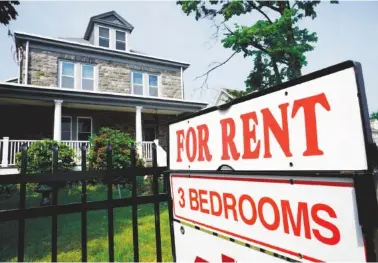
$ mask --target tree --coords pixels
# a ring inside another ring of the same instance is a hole
[[[378,120],[378,109],[375,113],[374,111],[370,116],[370,119],[373,120]]]
[[[8,25],[11,20],[16,20],[18,13],[15,8],[14,6],[21,4],[18,2],[20,1],[0,1],[0,23],[6,25]]]
[[[198,77],[206,77],[202,86],[206,83],[209,73],[228,62],[235,54],[240,53],[245,57],[250,57],[253,62],[253,68],[245,81],[246,89],[246,93],[257,90],[265,89],[280,83],[284,81],[293,79],[301,76],[301,68],[307,64],[305,53],[314,50],[314,45],[318,39],[316,33],[310,32],[306,29],[300,29],[297,24],[300,20],[308,17],[315,19],[317,15],[314,9],[321,1],[239,1],[231,0],[209,1],[178,1],[177,4],[181,6],[182,11],[187,15],[194,14],[196,20],[207,18],[213,20],[220,17],[222,22],[216,26],[217,30],[215,36],[218,37],[221,26],[226,33],[224,37],[221,41],[224,47],[233,50],[232,54],[224,63],[219,63],[204,74]],[[232,18],[236,16],[259,13],[263,19],[258,20],[254,25],[242,25],[235,23],[234,28],[230,28],[226,23]],[[337,1],[331,1],[331,3],[337,3]]]

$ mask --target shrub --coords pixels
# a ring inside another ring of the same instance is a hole
[[[50,139],[43,140],[32,143],[28,149],[27,154],[27,167],[26,174],[34,174],[48,172],[52,172],[52,148],[55,143],[59,146],[58,156],[58,160],[57,169],[60,171],[72,171],[75,165],[74,161],[75,153],[73,149],[64,143],[55,141]],[[16,166],[20,171],[21,167],[21,152],[16,154]]]
[[[135,146],[135,141],[132,136],[125,132],[115,129],[104,127],[100,129],[100,130],[98,135],[92,136],[89,140],[90,145],[91,145],[88,156],[89,166],[91,169],[100,170],[107,170],[107,153],[106,148],[109,143],[112,148],[112,164],[114,169],[120,169],[131,166],[131,152],[130,147],[133,143]],[[144,161],[137,156],[136,157],[136,166],[140,167],[144,166]]]

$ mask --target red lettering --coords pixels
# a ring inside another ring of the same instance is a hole
[[[183,150],[184,144],[183,146],[184,134],[184,130],[178,130],[176,131],[177,141],[177,162],[182,162],[181,153]]]
[[[333,224],[323,219],[318,216],[318,212],[322,211],[327,213],[331,218],[337,218],[335,211],[329,206],[324,204],[316,204],[312,207],[311,211],[311,215],[314,222],[322,227],[326,228],[327,229],[332,232],[332,236],[330,237],[324,237],[319,230],[315,229],[311,230],[316,238],[321,242],[328,245],[336,245],[340,240],[340,232],[338,228]]]
[[[223,199],[225,214],[226,219],[228,219],[228,210],[231,210],[233,214],[235,222],[236,221],[238,221],[237,214],[235,206],[236,206],[236,200],[234,196],[230,193],[224,193],[223,195]],[[231,201],[230,205],[227,201],[227,199],[231,200]]]
[[[236,260],[226,255],[223,254],[221,255],[222,259],[222,263],[235,263],[236,261]]]
[[[203,206],[203,204],[207,204],[208,202],[208,200],[203,198],[202,195],[206,195],[207,193],[207,191],[205,190],[200,190],[198,191],[199,195],[200,209],[200,211],[204,213],[209,214],[209,209],[205,209]]]
[[[197,126],[198,134],[198,141],[199,155],[197,160],[199,161],[203,161],[205,160],[204,155],[204,153],[206,157],[206,161],[210,161],[212,160],[212,156],[209,149],[208,145],[209,135],[209,130],[207,125],[205,124]]]
[[[198,200],[198,194],[196,190],[191,188],[190,187],[189,192],[190,208],[193,210],[198,210],[199,208],[199,204],[197,198]],[[195,203],[195,205],[192,204]]]
[[[258,204],[258,212],[260,220],[263,226],[269,230],[273,231],[277,229],[279,226],[280,220],[280,216],[278,207],[274,201],[274,200],[268,197],[265,197],[261,198]],[[273,209],[274,219],[273,223],[269,224],[266,221],[264,217],[263,208],[264,204],[269,204]]]
[[[197,154],[197,141],[196,134],[194,128],[190,127],[187,132],[186,145],[186,150],[187,156],[189,161],[192,162],[194,161]],[[190,140],[191,136],[193,138]],[[191,141],[192,139],[192,143]],[[192,152],[191,150],[192,148]],[[193,147],[190,147],[191,146]]]
[[[293,213],[291,209],[290,204],[288,200],[281,200],[282,214],[283,223],[284,227],[284,232],[288,234],[290,234],[289,220],[293,231],[294,235],[299,237],[301,236],[302,228],[302,222],[303,224],[305,236],[307,239],[311,239],[311,233],[307,203],[301,202],[298,203],[297,216],[296,222],[294,219]]]
[[[292,118],[294,118],[300,108],[303,108],[305,124],[306,136],[306,147],[307,145],[306,151],[302,154],[305,156],[324,155],[323,151],[319,149],[318,143],[317,128],[316,114],[315,109],[316,104],[320,104],[322,107],[328,111],[332,110],[331,109],[327,99],[324,93],[322,93],[317,95],[297,100],[294,101],[292,113]]]
[[[260,140],[256,140],[256,128],[255,128],[258,123],[256,112],[252,112],[244,114],[240,116],[242,120],[243,126],[243,136],[244,152],[242,158],[245,159],[255,159],[259,157],[260,151]],[[256,147],[252,152],[251,148],[251,139],[256,143]],[[250,120],[253,120],[255,124],[253,124],[253,128],[251,129],[249,123],[250,125]]]
[[[235,123],[233,119],[231,118],[225,118],[227,119],[222,119],[220,122],[221,126],[222,138],[222,154],[221,159],[224,160],[230,160],[230,156],[228,151],[230,148],[231,154],[233,159],[236,160],[240,157],[240,153],[237,151],[236,146],[234,142],[235,132]]]
[[[239,206],[240,216],[241,218],[244,222],[245,223],[249,225],[253,225],[256,221],[257,217],[257,213],[256,206],[253,200],[250,196],[244,194],[240,196],[239,201]],[[248,219],[244,214],[243,203],[245,201],[249,202],[250,206],[252,209],[252,214],[251,218]]]
[[[272,156],[270,150],[270,141],[269,130],[272,132],[284,153],[286,157],[291,157],[292,155],[290,151],[290,145],[288,124],[287,111],[288,105],[290,104],[286,103],[279,106],[281,111],[282,123],[282,129],[279,125],[269,109],[267,108],[261,110],[264,125],[264,147],[265,151],[264,158],[271,158]]]
[[[215,216],[220,216],[222,213],[222,202],[221,197],[217,192],[211,191],[209,192],[210,204],[211,214]],[[215,196],[218,200],[219,207],[218,211],[215,211],[214,204],[214,198]]]
[[[180,207],[184,208],[185,206],[184,191],[181,187],[178,189],[178,192],[180,195],[181,200],[179,202]]]

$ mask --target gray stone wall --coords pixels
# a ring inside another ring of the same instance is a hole
[[[160,97],[181,99],[181,76],[180,71],[171,71],[154,68],[152,65],[149,67],[130,64],[126,64],[91,58],[47,51],[42,51],[38,49],[30,48],[29,53],[29,65],[28,84],[41,86],[56,87],[58,86],[58,69],[59,59],[62,59],[96,64],[98,71],[98,91],[111,92],[126,94],[130,94],[131,84],[131,71],[136,70],[160,75]]]

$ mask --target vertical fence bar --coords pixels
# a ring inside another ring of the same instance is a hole
[[[174,236],[173,214],[173,202],[171,190],[170,179],[170,174],[168,173],[165,174],[166,179],[167,189],[169,198],[168,203],[169,220],[170,226],[171,244],[172,252],[173,262],[176,262],[175,239]],[[170,169],[170,164],[169,145],[169,134],[168,132],[166,136],[167,146],[167,166],[168,172]]]
[[[108,204],[108,232],[109,260],[110,262],[114,262],[114,217],[112,205],[113,205],[112,200],[113,200],[112,193],[112,179],[110,175],[111,170],[113,169],[112,158],[112,148],[110,144],[108,144],[106,148],[107,156],[107,170],[109,171],[107,181],[108,190],[107,194]]]
[[[137,174],[131,174],[132,182],[132,216],[133,236],[133,242],[134,258],[134,262],[139,262],[139,251],[138,230],[138,225],[137,204],[137,182],[136,178]],[[131,165],[132,167],[136,167],[136,150],[135,145],[131,145],[130,154],[131,152]]]
[[[87,213],[86,211],[82,211],[81,216],[81,242],[82,262],[87,262]],[[87,148],[85,144],[84,143],[81,147],[81,170],[85,172],[87,170],[86,159],[86,154]],[[81,202],[86,204],[87,200],[87,183],[84,179],[82,182],[82,187]]]
[[[157,263],[162,261],[161,246],[161,241],[160,220],[160,210],[158,198],[159,193],[158,184],[158,178],[160,174],[156,172],[157,164],[157,151],[156,146],[154,143],[152,146],[152,156],[153,168],[155,168],[153,174],[153,187],[154,205],[155,225],[156,248]]]
[[[18,224],[18,262],[23,262],[24,260],[24,255],[25,233],[25,220],[23,217],[19,219]],[[27,167],[27,150],[28,148],[26,144],[22,144],[21,167],[20,176],[25,176]],[[20,194],[19,207],[20,211],[25,209],[26,197],[26,182],[22,180],[20,184]]]
[[[52,248],[52,262],[57,262],[57,215],[52,215],[52,244],[51,242]],[[52,154],[52,173],[53,173],[57,172],[58,168],[58,156],[59,146],[55,143],[52,148],[53,153]],[[58,193],[58,191],[56,183],[52,183],[52,204],[53,206],[57,205]]]

